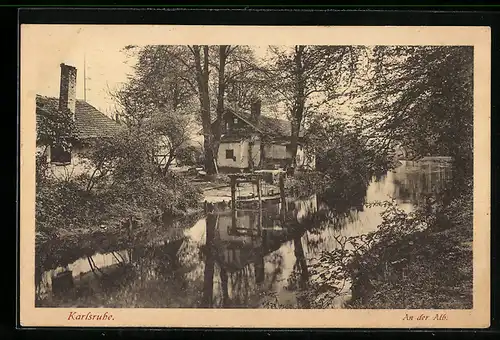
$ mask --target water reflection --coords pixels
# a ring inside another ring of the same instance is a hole
[[[428,195],[435,194],[444,190],[452,178],[452,169],[449,163],[445,162],[435,162],[431,161],[421,162],[415,162],[405,161],[401,167],[397,171],[393,172],[393,177],[394,187],[393,196],[401,202],[410,203],[422,203]]]
[[[229,209],[215,210],[187,227],[171,226],[156,231],[147,239],[135,239],[122,249],[106,252],[94,252],[75,260],[69,257],[65,263],[64,256],[51,256],[58,261],[47,266],[50,270],[39,269],[37,276],[37,306],[110,307],[176,308],[180,307],[229,308],[261,308],[271,295],[282,306],[293,308],[309,308],[309,302],[296,293],[307,288],[310,277],[307,264],[316,256],[339,246],[336,240],[338,236],[354,236],[374,230],[381,221],[381,207],[364,207],[364,203],[395,198],[402,209],[411,210],[426,195],[442,188],[451,178],[451,172],[445,164],[407,163],[388,173],[381,179],[375,180],[362,190],[357,188],[352,196],[331,191],[300,200],[288,199],[284,202],[265,202],[261,209],[248,208],[235,211]],[[344,294],[349,295],[348,286]],[[345,299],[339,299],[340,306]]]

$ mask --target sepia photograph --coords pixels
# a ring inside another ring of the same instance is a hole
[[[211,325],[222,317],[241,326],[237,314],[266,319],[265,313],[301,313],[306,325],[315,326],[314,313],[329,312],[318,319],[349,324],[356,313],[396,313],[384,324],[442,327],[459,322],[477,324],[489,325],[489,72],[489,29],[475,28],[442,36],[455,37],[448,43],[436,43],[431,32],[407,28],[416,38],[395,29],[360,40],[344,38],[329,42],[327,33],[314,38],[308,28],[255,28],[199,28],[199,36],[186,37],[196,28],[115,26],[83,25],[25,25],[21,32],[21,148],[27,196],[34,201],[21,210],[21,315],[26,304],[30,322],[42,325],[43,313],[60,313],[49,321],[55,325],[123,325],[124,320],[151,318],[156,326],[173,326],[170,315],[179,310],[193,327],[199,314],[228,310],[226,314],[213,314]],[[237,29],[243,33],[223,40],[224,32]],[[126,309],[141,311],[119,319]],[[167,31],[176,38],[158,40]],[[376,324],[373,315],[365,320]]]

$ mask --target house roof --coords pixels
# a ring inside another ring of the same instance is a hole
[[[90,104],[82,100],[76,100],[75,121],[75,138],[79,139],[83,139],[101,137],[107,137],[119,131],[120,125]],[[53,112],[58,111],[59,99],[54,97],[49,97],[38,95],[36,96],[37,118],[37,124],[42,110],[52,111]]]
[[[289,121],[271,117],[263,115],[262,114],[256,119],[252,116],[250,112],[241,110],[241,111],[236,112],[228,108],[226,111],[235,115],[243,120],[257,130],[264,134],[270,135],[283,138],[291,136],[291,124]],[[302,129],[298,135],[302,138],[304,134]]]

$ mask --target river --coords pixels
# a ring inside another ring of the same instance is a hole
[[[273,304],[288,308],[309,308],[307,302],[299,298],[297,292],[305,288],[312,278],[308,271],[309,264],[323,252],[335,249],[338,245],[335,237],[359,235],[375,230],[381,220],[381,207],[374,206],[366,207],[364,203],[394,199],[403,210],[410,211],[428,195],[443,187],[451,177],[451,167],[443,161],[408,162],[403,161],[401,165],[380,178],[374,178],[364,191],[350,197],[335,197],[320,193],[304,199],[287,199],[286,205],[279,202],[265,202],[262,210],[256,209],[239,210],[234,214],[229,210],[220,210],[207,214],[185,226],[168,226],[152,231],[155,235],[147,238],[131,239],[120,247],[81,249],[72,245],[72,256],[58,253],[57,247],[52,247],[42,264],[37,257],[36,292],[36,306],[67,307],[166,308],[272,308]],[[351,295],[347,284],[336,299],[335,307],[342,308]]]

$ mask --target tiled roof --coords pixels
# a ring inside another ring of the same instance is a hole
[[[82,100],[77,100],[75,114],[75,138],[82,139],[100,137],[107,137],[119,131],[120,125],[88,103]],[[39,109],[55,112],[58,112],[59,98],[36,95],[37,121],[40,113]]]
[[[289,121],[271,117],[267,116],[261,114],[256,121],[249,112],[245,111],[240,111],[236,112],[228,109],[227,111],[232,113],[238,116],[258,130],[259,130],[263,133],[279,137],[291,137],[291,124]],[[298,134],[301,138],[303,135],[303,130]]]

